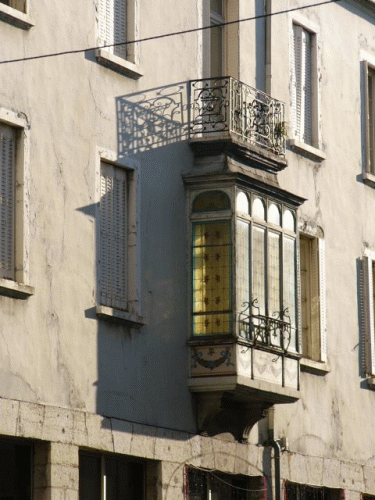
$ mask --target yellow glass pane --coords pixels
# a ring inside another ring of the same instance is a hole
[[[215,222],[213,223],[198,223],[193,226],[193,315],[193,330],[195,335],[207,335],[223,333],[229,333],[230,327],[230,316],[229,312],[231,308],[231,247],[230,222]]]

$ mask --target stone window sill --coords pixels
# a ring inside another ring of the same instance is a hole
[[[140,316],[130,313],[126,311],[119,310],[114,308],[101,305],[96,306],[96,312],[99,318],[106,319],[115,322],[124,324],[133,328],[140,328],[145,325],[144,319]]]
[[[104,49],[96,49],[96,57],[98,62],[106,67],[133,79],[139,79],[143,74],[140,67],[133,63],[111,53]]]
[[[302,142],[296,139],[289,139],[289,145],[292,150],[293,151],[314,161],[322,161],[326,159],[326,154],[322,151],[312,146]]]
[[[312,373],[318,375],[324,375],[330,372],[330,367],[328,363],[327,363],[306,358],[301,358],[300,361],[300,367],[301,371]]]
[[[365,184],[375,188],[375,175],[371,173],[367,172],[363,172],[362,175],[362,179]]]
[[[28,15],[18,10],[1,3],[0,4],[0,20],[4,21],[17,27],[22,29],[27,30],[34,26],[34,24]]]
[[[35,294],[35,288],[32,286],[6,279],[0,279],[0,295],[5,295],[11,297],[25,300],[26,299],[31,296]]]

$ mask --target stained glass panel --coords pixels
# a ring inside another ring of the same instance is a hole
[[[280,281],[280,235],[281,234],[269,231],[268,234],[268,316],[276,319],[280,319],[281,304],[280,301],[280,290],[281,286]],[[272,333],[271,339],[271,343],[280,346],[280,332],[277,330]]]
[[[253,313],[259,315],[257,314],[265,315],[265,270],[266,266],[265,255],[265,232],[264,228],[253,226],[252,251],[252,301],[256,301]]]
[[[295,267],[295,240],[285,236],[283,242],[284,247],[283,256],[284,263],[283,282],[283,295],[284,305],[283,303],[284,310],[287,309],[284,320],[288,321],[290,317],[291,331],[291,339],[284,339],[284,346],[292,350],[296,350],[296,290]]]
[[[229,222],[215,222],[211,223],[198,223],[193,225],[193,331],[195,335],[206,335],[230,333],[231,327],[231,238]]]

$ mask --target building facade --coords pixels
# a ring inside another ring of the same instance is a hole
[[[211,0],[185,1],[118,0],[70,1],[0,0],[0,499],[35,500],[250,500],[270,498],[292,500],[332,499],[369,500],[375,498],[375,218],[375,6],[372,0],[278,3],[272,0]]]

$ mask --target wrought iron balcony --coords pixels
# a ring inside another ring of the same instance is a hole
[[[259,299],[255,299],[250,303],[243,303],[244,309],[238,315],[239,336],[248,340],[255,344],[271,347],[278,347],[287,352],[291,343],[292,335],[296,336],[296,328],[292,326],[291,320],[287,308],[279,314],[273,313],[272,317],[261,314],[260,309],[257,305]]]
[[[190,81],[191,104],[190,109],[190,138],[201,137],[206,134],[215,135],[227,133],[246,146],[257,146],[279,156],[284,156],[286,144],[284,113],[284,104],[262,92],[251,87],[231,77],[221,77]]]

